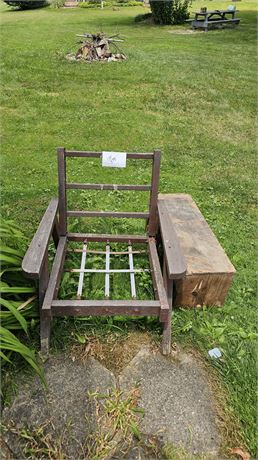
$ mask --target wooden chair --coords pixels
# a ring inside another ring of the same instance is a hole
[[[139,316],[157,316],[163,324],[162,352],[167,355],[170,351],[171,335],[171,323],[172,291],[169,287],[169,304],[161,270],[156,244],[156,239],[159,227],[157,204],[161,155],[159,150],[152,153],[127,153],[127,159],[150,160],[152,167],[152,179],[150,185],[129,185],[68,183],[66,179],[66,159],[71,157],[90,158],[102,158],[102,152],[69,151],[59,147],[57,152],[58,160],[59,197],[52,199],[42,219],[23,260],[22,268],[27,277],[39,279],[40,333],[41,350],[44,354],[49,351],[51,319],[56,316],[109,316],[116,315]],[[67,209],[67,193],[68,189],[121,190],[150,191],[149,212],[114,212],[92,211],[72,211]],[[74,233],[68,232],[66,220],[71,217],[93,217],[136,218],[147,219],[146,234],[140,235],[122,235],[108,234]],[[84,273],[94,272],[94,270],[85,268],[86,253],[99,251],[88,251],[87,246],[89,242],[102,242],[106,244],[105,259],[105,269],[95,271],[105,273],[105,294],[103,300],[81,300]],[[109,274],[117,270],[110,270],[109,259],[111,253],[109,245],[114,242],[119,243],[127,243],[129,250],[122,253],[128,255],[128,262],[129,268],[121,271],[130,273],[131,294],[132,300],[109,300]],[[83,247],[80,251],[82,256],[80,269],[74,271],[79,272],[79,282],[77,294],[77,299],[65,300],[58,299],[58,292],[69,242],[82,242]],[[136,272],[141,270],[134,269],[133,252],[133,245],[145,244],[148,256],[155,300],[137,300],[134,277]],[[48,247],[51,235],[57,248],[50,275],[48,269]],[[173,277],[173,266],[164,262],[164,273],[165,279]],[[167,287],[172,284],[165,282]]]

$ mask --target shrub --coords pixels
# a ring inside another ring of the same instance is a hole
[[[180,24],[190,17],[189,16],[188,8],[191,4],[191,0],[150,0],[150,5],[153,17],[153,19],[156,24]]]
[[[0,229],[1,244],[0,247],[0,261],[1,265],[0,280],[0,289],[1,295],[0,302],[1,308],[0,317],[1,321],[0,334],[0,355],[3,361],[11,363],[12,354],[17,353],[28,362],[44,381],[42,370],[37,363],[35,352],[21,341],[16,332],[22,331],[27,334],[30,327],[32,327],[38,315],[36,303],[36,291],[34,283],[24,278],[22,272],[21,265],[27,240],[22,232],[11,221],[1,222]]]
[[[104,1],[103,4],[104,7],[120,7],[139,6],[143,6],[143,3],[139,1],[133,0],[123,0],[118,3],[117,1]],[[100,8],[101,4],[100,0],[87,0],[89,1],[79,3],[79,7],[84,8]]]
[[[80,8],[101,8],[101,4],[100,0],[94,1],[96,0],[89,0],[91,1],[84,2],[80,2],[79,5]],[[106,7],[111,6],[112,4],[111,2],[103,1],[103,6]]]
[[[4,0],[4,2],[10,6],[15,7],[17,7],[23,10],[39,8],[44,7],[49,5],[48,0]]]
[[[60,8],[64,6],[65,2],[65,0],[51,0],[51,7],[54,8]]]

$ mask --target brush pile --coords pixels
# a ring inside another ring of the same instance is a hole
[[[72,53],[66,56],[67,59],[73,61],[85,61],[89,62],[96,61],[116,61],[125,60],[126,58],[125,54],[120,50],[117,44],[119,42],[123,42],[123,39],[119,38],[119,33],[109,37],[102,33],[93,34],[85,33],[86,34],[76,36],[83,38],[79,41],[80,47],[76,54]],[[111,51],[110,47],[111,45],[115,52]]]

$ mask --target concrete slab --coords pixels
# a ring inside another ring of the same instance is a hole
[[[207,384],[207,376],[204,370],[190,354],[179,353],[176,360],[167,359],[158,352],[154,352],[147,348],[143,348],[123,371],[119,378],[119,384],[123,390],[138,383],[140,388],[140,406],[146,411],[140,427],[146,435],[157,435],[165,442],[182,447],[192,454],[207,454],[216,458],[221,458],[219,452],[221,441],[216,422],[216,415],[213,403],[213,396]]]
[[[104,394],[116,386],[115,376],[93,358],[89,358],[84,365],[73,361],[63,355],[50,358],[44,365],[46,378],[48,386],[47,390],[43,388],[42,384],[36,379],[32,382],[20,386],[19,393],[10,408],[5,408],[3,412],[2,423],[10,426],[10,422],[13,429],[6,432],[4,436],[4,440],[11,450],[15,458],[20,460],[25,458],[22,449],[19,437],[13,431],[27,427],[31,430],[43,426],[46,434],[54,439],[56,444],[62,439],[62,450],[68,458],[79,460],[84,458],[83,447],[87,436],[95,430],[97,424],[95,407],[92,399],[88,397],[88,392],[98,391]]]
[[[2,423],[10,428],[4,433],[4,446],[7,450],[4,458],[8,459],[9,449],[12,454],[12,458],[22,460],[27,458],[23,451],[26,440],[16,433],[27,427],[29,434],[43,426],[47,441],[51,448],[55,449],[51,458],[64,458],[68,460],[87,460],[87,438],[95,439],[101,431],[105,434],[106,427],[110,426],[107,419],[103,426],[103,419],[99,417],[104,406],[96,405],[93,398],[89,397],[88,392],[97,392],[108,395],[116,386],[124,390],[131,390],[139,384],[139,404],[144,410],[144,417],[140,422],[141,440],[128,438],[127,453],[122,453],[119,436],[115,436],[114,454],[112,459],[141,460],[154,458],[163,460],[162,447],[168,443],[176,447],[181,447],[191,456],[200,454],[202,458],[223,460],[220,451],[221,439],[216,423],[216,413],[214,408],[212,392],[207,384],[207,373],[191,354],[177,353],[176,359],[165,358],[154,347],[143,346],[140,350],[123,370],[117,378],[94,358],[89,358],[83,363],[62,355],[51,357],[44,365],[48,388],[44,389],[37,378],[30,383],[20,384],[18,393],[11,406],[3,411]],[[159,447],[156,453],[150,449],[149,439],[155,440]],[[30,458],[42,458],[40,453],[34,453]],[[102,421],[102,427],[98,423],[98,418]],[[60,454],[56,450],[60,445]],[[40,438],[38,444],[42,443]]]

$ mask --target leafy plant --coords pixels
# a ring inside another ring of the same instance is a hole
[[[48,1],[46,0],[4,0],[4,2],[10,6],[14,7],[18,7],[18,8],[23,10],[39,8],[44,7],[49,5]]]
[[[103,6],[106,7],[120,7],[139,6],[143,6],[143,3],[139,1],[133,0],[122,0],[121,2],[107,1],[103,1]],[[100,0],[87,0],[89,1],[81,2],[79,3],[79,7],[82,8],[101,8],[101,4]]]
[[[1,265],[0,278],[0,283],[1,297],[0,301],[1,307],[0,317],[1,321],[0,336],[1,340],[0,349],[0,354],[3,361],[11,363],[11,357],[12,353],[17,353],[22,356],[39,375],[43,379],[42,369],[38,366],[36,359],[35,352],[21,341],[16,334],[10,331],[22,331],[26,334],[28,334],[29,327],[33,327],[38,316],[36,306],[35,284],[24,279],[22,272],[21,264],[27,242],[25,236],[13,222],[9,221],[1,222],[0,231],[0,235],[2,243],[0,246],[0,261]]]
[[[189,16],[188,8],[191,4],[191,0],[150,0],[150,5],[153,17],[155,23],[164,25],[167,24],[180,24],[184,22]]]
[[[51,0],[51,7],[54,8],[60,8],[64,6],[65,2],[65,0]]]

